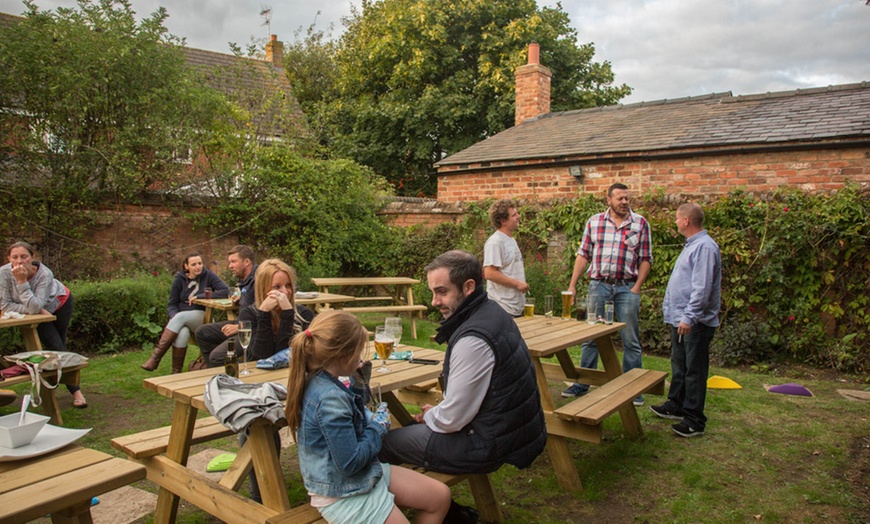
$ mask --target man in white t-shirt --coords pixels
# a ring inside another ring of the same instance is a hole
[[[514,201],[509,199],[502,199],[493,203],[489,212],[492,223],[496,230],[485,242],[483,267],[484,277],[487,281],[487,293],[489,298],[497,303],[513,317],[522,316],[525,303],[525,293],[530,289],[526,281],[522,255],[513,234],[519,226],[520,217]]]

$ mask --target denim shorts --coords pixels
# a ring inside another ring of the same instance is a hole
[[[382,464],[383,476],[370,492],[341,499],[325,507],[318,508],[321,515],[331,524],[359,524],[382,523],[386,521],[394,506],[394,495],[388,490],[390,479],[390,464]]]

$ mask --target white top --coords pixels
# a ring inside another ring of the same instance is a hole
[[[459,339],[452,349],[449,362],[449,378],[446,392],[442,402],[425,413],[424,420],[428,428],[437,433],[453,433],[459,431],[474,419],[478,412],[487,392],[491,379],[495,363],[495,358],[492,350],[484,340],[473,336],[466,336]]]
[[[514,279],[526,282],[522,255],[515,239],[502,232],[497,230],[485,242],[483,267],[490,266],[497,268],[505,275]],[[491,281],[487,281],[487,292],[489,299],[494,300],[509,314],[515,317],[522,315],[526,297],[519,290],[501,285]]]

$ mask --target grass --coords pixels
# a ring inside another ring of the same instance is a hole
[[[709,420],[704,437],[686,440],[673,435],[666,420],[655,417],[647,406],[661,401],[661,397],[647,396],[646,406],[638,409],[645,437],[637,441],[625,438],[618,415],[605,420],[605,441],[598,445],[572,441],[569,445],[585,488],[579,493],[567,493],[559,487],[546,452],[524,471],[506,465],[492,476],[507,521],[551,523],[590,520],[598,522],[753,522],[786,523],[827,521],[849,523],[870,522],[870,411],[868,403],[846,401],[837,389],[869,390],[866,378],[819,377],[819,371],[796,367],[779,374],[757,374],[741,370],[712,367],[710,373],[727,376],[743,386],[742,390],[709,390],[706,410]],[[85,410],[72,409],[70,396],[64,391],[58,393],[66,426],[94,428],[80,443],[121,457],[108,443],[112,437],[170,424],[172,401],[142,388],[141,381],[152,374],[138,369],[148,353],[142,350],[94,357],[83,375],[83,389],[91,406]],[[291,502],[298,503],[305,499],[293,447],[282,452],[282,462]],[[417,321],[418,340],[410,340],[410,326],[405,319],[403,342],[426,347],[440,347],[428,340],[438,325],[427,321]],[[770,394],[763,385],[798,381],[814,393],[812,398]],[[178,522],[200,523],[217,521],[198,509],[182,504]],[[668,359],[645,355],[644,367],[669,371]],[[474,504],[468,488],[463,484],[453,488],[454,495],[461,503]],[[238,448],[235,437],[211,442],[209,446],[233,452]],[[361,317],[369,329],[384,321],[380,316]],[[156,374],[169,372],[169,358],[165,358]],[[555,396],[565,385],[551,382],[551,391]],[[152,483],[143,480],[137,486],[156,492]],[[0,408],[0,415],[16,411],[15,405]],[[571,349],[577,362],[580,348]],[[188,360],[196,357],[191,349]]]

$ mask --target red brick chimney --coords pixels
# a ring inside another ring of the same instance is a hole
[[[538,43],[530,43],[528,50],[528,63],[518,68],[515,73],[516,84],[515,91],[515,124],[517,125],[527,120],[550,112],[551,71],[540,64],[540,49]]]
[[[277,40],[277,35],[272,34],[270,40],[265,47],[266,61],[272,63],[275,68],[282,68],[283,54],[283,43]]]

